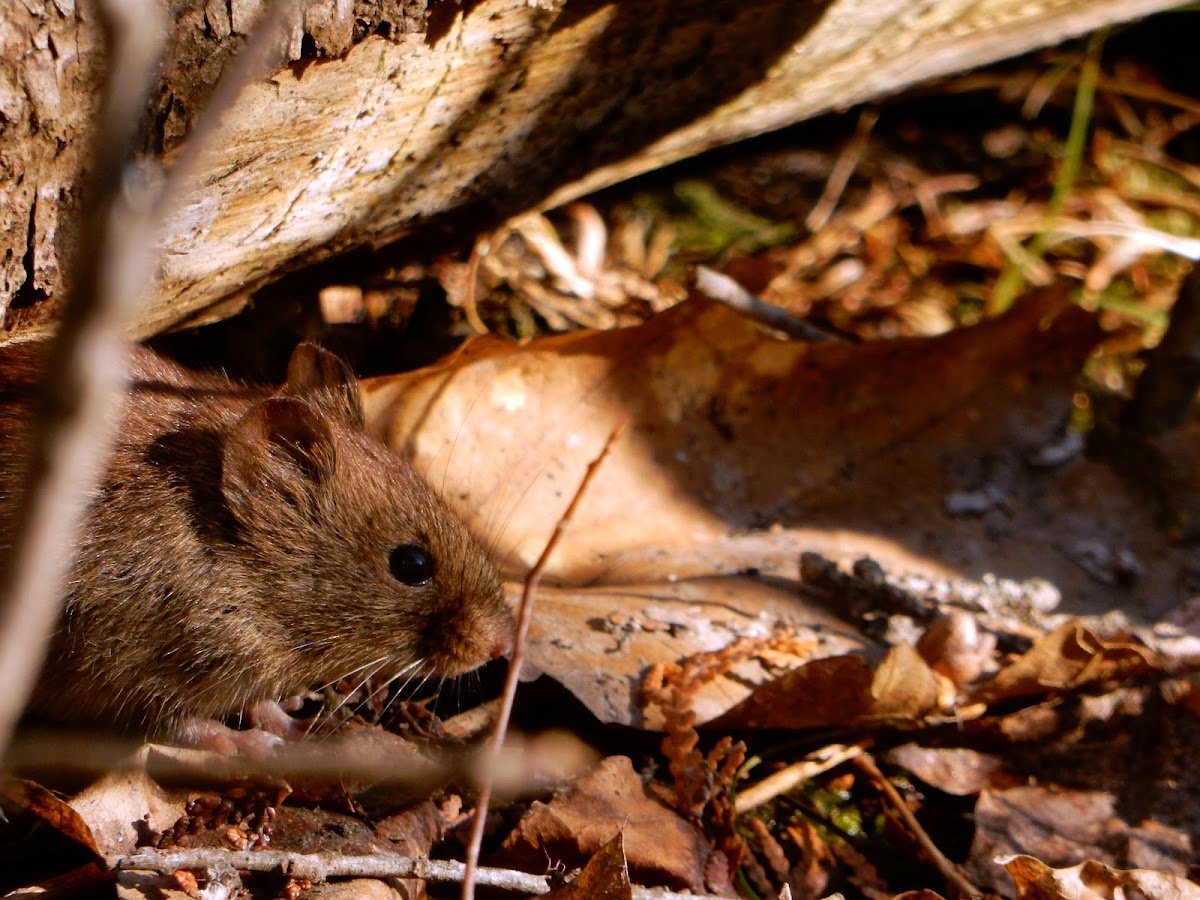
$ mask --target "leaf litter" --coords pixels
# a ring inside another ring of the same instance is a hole
[[[475,338],[438,365],[367,383],[367,413],[380,434],[412,456],[493,551],[514,588],[539,554],[588,464],[614,427],[625,426],[539,588],[529,650],[542,686],[549,682],[586,713],[575,730],[604,748],[602,760],[492,814],[489,864],[551,874],[558,895],[634,897],[638,884],[721,895],[890,896],[1195,897],[1200,826],[1197,747],[1200,556],[1163,523],[1194,518],[1194,422],[1155,441],[1176,481],[1146,487],[1088,444],[1089,430],[1131,391],[1140,367],[1134,352],[1159,338],[1186,266],[1160,251],[1188,252],[1200,213],[1194,164],[1172,156],[1176,140],[1200,123],[1196,103],[1155,84],[1147,70],[1102,74],[1085,162],[1052,227],[1070,238],[1033,257],[1028,239],[1046,225],[1048,165],[1072,91],[1076,59],[1067,52],[1043,65],[1027,60],[952,81],[923,95],[953,112],[958,94],[995,97],[982,141],[903,104],[859,115],[847,141],[829,151],[771,141],[715,160],[704,173],[517,221],[479,240],[470,256],[428,266],[468,322],[530,339]],[[345,855],[454,855],[473,802],[460,774],[428,798],[295,783],[275,814],[272,849]],[[93,786],[50,826],[100,854],[194,827],[230,850],[257,828],[255,806],[218,829],[197,813],[240,796],[228,779],[200,793],[125,772]],[[753,294],[846,339],[819,343],[796,342],[689,289],[689,266],[713,264]],[[991,287],[1010,264],[1041,286],[1001,315],[989,307]],[[17,789],[5,795],[4,811],[48,809]],[[311,882],[295,876],[278,892],[303,896]]]

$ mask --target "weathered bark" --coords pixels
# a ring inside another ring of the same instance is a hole
[[[883,0],[572,0],[545,10],[522,0],[431,0],[423,15],[420,0],[315,0],[293,31],[291,55],[306,57],[262,84],[251,85],[228,114],[214,154],[202,164],[198,185],[165,230],[162,281],[138,330],[145,336],[190,320],[285,273],[356,247],[376,247],[418,232],[472,234],[522,210],[551,205],[698,152],[961,70],[1174,5],[1173,0],[929,0],[912,4]],[[71,0],[23,0],[0,9],[0,192],[0,310],[12,303],[5,334],[42,331],[50,325],[78,200],[77,185],[98,68],[94,16]],[[260,0],[171,0],[176,27],[156,99],[147,116],[146,149],[170,156],[226,62],[241,44]]]

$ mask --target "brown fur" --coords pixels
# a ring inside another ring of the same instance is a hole
[[[257,701],[284,698],[380,661],[382,673],[393,673],[421,659],[420,673],[446,677],[473,669],[506,647],[512,624],[495,571],[466,529],[404,459],[364,433],[357,381],[338,357],[304,344],[294,353],[286,383],[278,392],[243,386],[219,375],[188,372],[141,347],[132,354],[132,383],[110,462],[87,516],[62,615],[30,709],[36,716],[73,723],[94,722],[145,730],[178,728],[186,719],[226,717]],[[46,358],[41,344],[0,348],[0,542],[9,543],[14,498],[21,485],[34,391]],[[416,544],[433,554],[436,574],[427,585],[403,585],[388,569],[393,547]]]

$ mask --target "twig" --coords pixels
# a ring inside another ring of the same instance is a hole
[[[0,698],[0,750],[7,746],[40,666],[59,608],[73,553],[84,509],[108,453],[125,386],[126,350],[123,334],[128,330],[155,275],[157,236],[166,217],[183,195],[225,112],[247,82],[266,66],[273,45],[271,32],[294,0],[273,0],[239,59],[223,79],[168,177],[156,180],[130,161],[167,27],[158,17],[158,5],[144,0],[102,0],[98,9],[105,42],[108,73],[93,147],[87,215],[82,224],[57,335],[52,347],[31,434],[28,487],[14,519],[13,537],[0,576]]]
[[[379,855],[344,856],[332,853],[304,854],[270,850],[233,852],[217,848],[159,851],[146,849],[130,855],[110,857],[107,862],[110,869],[146,871],[168,874],[178,870],[207,869],[211,870],[234,869],[253,872],[279,872],[284,875],[318,882],[337,877],[414,878],[437,882],[458,882],[464,879],[467,868],[465,864],[450,860],[431,860],[426,858]],[[551,889],[545,877],[509,870],[482,866],[473,873],[480,884],[531,894],[546,894]]]
[[[498,234],[481,236],[473,245],[467,266],[463,308],[469,323],[476,334],[486,334],[489,329],[478,313],[477,297],[479,270],[482,260],[501,239]]]
[[[1047,248],[1047,231],[1054,229],[1066,198],[1077,180],[1091,119],[1100,68],[1100,56],[1106,34],[1103,30],[1091,34],[1081,69],[1068,134],[1063,151],[1063,160],[1056,177],[1051,197],[1046,206],[1044,217],[1044,231],[1035,236],[1028,250],[1029,255],[1033,260],[1040,261]],[[1025,279],[1023,267],[1011,261],[999,276],[986,305],[991,315],[1003,313],[1011,306]]]
[[[833,213],[851,176],[861,160],[866,149],[870,133],[879,116],[876,110],[867,108],[859,116],[855,132],[835,162],[826,183],[823,193],[806,218],[805,225],[811,232],[817,232],[826,224]]]
[[[154,202],[148,184],[136,182],[127,165],[165,32],[154,3],[106,0],[98,5],[108,70],[94,142],[87,199],[89,209],[72,262],[70,284],[31,433],[28,486],[14,520],[12,538],[0,576],[0,740],[0,750],[7,746],[40,666],[61,601],[73,547],[87,496],[98,480],[98,461],[107,452],[124,382],[122,331],[135,312],[143,289],[152,274],[151,212]]]
[[[767,326],[794,338],[816,342],[846,339],[841,336],[800,319],[783,309],[768,303],[745,289],[732,278],[706,266],[700,265],[695,268],[695,288],[708,297],[742,313]]]
[[[494,763],[500,754],[514,702],[521,669],[525,656],[529,629],[532,618],[534,592],[551,555],[557,546],[601,464],[624,429],[624,424],[620,424],[612,431],[600,452],[589,465],[572,500],[559,519],[541,555],[526,577],[517,622],[512,655],[489,757],[490,764],[484,771],[476,804],[470,841],[467,848],[466,871],[463,882],[462,900],[474,900],[474,875],[477,870],[487,812],[492,792]]]
[[[958,867],[939,850],[892,784],[880,770],[869,753],[864,751],[854,758],[854,764],[875,781],[898,813],[913,836],[929,858],[946,880],[958,893],[963,898],[973,898],[982,897],[984,892],[972,884],[961,872]]]
[[[208,870],[213,877],[223,871],[236,870],[265,873],[275,872],[316,882],[336,877],[413,878],[446,883],[462,881],[466,878],[467,865],[456,861],[381,855],[341,856],[334,854],[306,854],[269,850],[236,852],[217,848],[159,851],[144,848],[133,854],[110,856],[106,861],[110,870],[151,872],[167,875],[179,870]],[[475,878],[479,884],[531,895],[542,895],[552,890],[548,877],[492,867],[480,867],[475,870]],[[635,900],[718,900],[714,895],[671,892],[663,889],[633,886],[632,895]]]
[[[746,789],[738,792],[734,806],[736,813],[741,814],[763,804],[792,789],[802,782],[809,780],[861,754],[865,750],[862,745],[848,745],[833,744],[811,754],[804,759],[774,773]]]

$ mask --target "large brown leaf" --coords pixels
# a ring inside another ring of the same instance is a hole
[[[1058,470],[1029,468],[1023,456],[1056,438],[1068,414],[1076,373],[1100,333],[1090,315],[1046,292],[1025,301],[1004,317],[939,337],[854,344],[782,341],[727,308],[693,299],[635,328],[554,336],[520,345],[485,337],[438,366],[366,384],[367,417],[382,436],[406,452],[448,496],[515,579],[531,567],[601,445],[618,425],[627,426],[601,467],[545,574],[559,589],[540,591],[532,638],[532,662],[564,683],[602,720],[648,725],[633,699],[640,677],[652,662],[670,662],[786,626],[812,647],[781,667],[817,666],[793,677],[810,680],[829,667],[858,666],[864,688],[836,709],[810,710],[782,721],[781,688],[761,702],[746,698],[778,675],[751,660],[696,694],[698,722],[708,721],[743,701],[759,705],[737,715],[742,724],[769,709],[771,727],[845,723],[856,718],[915,719],[933,709],[936,683],[921,665],[872,673],[878,650],[838,618],[837,596],[829,609],[800,596],[795,569],[800,551],[814,550],[839,560],[869,554],[892,570],[939,576],[1038,576],[1052,581],[1078,609],[1100,611],[1122,596],[1122,589],[1093,579],[1071,556],[1071,546],[1100,536],[1143,557],[1167,554],[1144,509],[1104,468],[1077,459]],[[1143,590],[1160,605],[1178,592],[1179,558],[1147,569]],[[955,498],[973,492],[996,501],[976,515],[965,516]],[[713,577],[748,570],[769,577]],[[827,661],[850,651],[862,659]]]

